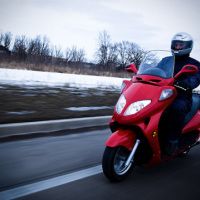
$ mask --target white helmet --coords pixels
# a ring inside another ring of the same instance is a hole
[[[184,32],[180,32],[176,34],[175,34],[172,39],[171,44],[171,49],[173,53],[177,56],[182,56],[188,54],[192,51],[193,45],[193,40],[191,36],[191,35],[188,34]]]

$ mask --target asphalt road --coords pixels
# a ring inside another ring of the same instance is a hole
[[[110,183],[101,172],[91,176],[76,180],[71,182],[30,194],[17,198],[18,199],[32,199],[65,200],[78,199],[82,200],[87,199],[96,200],[117,199],[124,200],[128,199],[141,200],[149,199],[160,200],[178,200],[199,199],[200,177],[200,145],[193,148],[186,157],[178,157],[153,167],[147,168],[136,167],[130,177],[125,181],[118,183]],[[40,182],[44,180],[50,180],[58,177],[62,177],[68,174],[75,173],[101,164],[102,155],[104,150],[104,144],[110,133],[109,129],[61,136],[53,136],[28,139],[16,141],[12,141],[0,143],[0,193],[12,190],[12,189],[26,186],[26,185]]]

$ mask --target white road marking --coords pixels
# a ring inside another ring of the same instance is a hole
[[[102,168],[100,164],[99,166],[97,166],[83,170],[68,174],[53,178],[27,185],[19,187],[1,192],[0,193],[0,199],[3,200],[9,200],[14,199],[28,195],[38,192],[55,187],[72,182],[78,180],[94,175],[98,174],[102,172]]]

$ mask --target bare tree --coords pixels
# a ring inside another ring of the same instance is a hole
[[[62,50],[60,46],[58,47],[56,46],[54,47],[55,51],[55,57],[58,59],[62,59],[63,57],[63,55]]]
[[[101,32],[100,32],[98,40],[98,47],[96,53],[96,57],[95,55],[98,64],[105,66],[107,66],[108,62],[109,48],[110,50],[111,44],[111,39],[109,34],[108,36],[108,34],[105,30]]]
[[[12,35],[11,32],[6,32],[4,35],[3,40],[4,38],[4,47],[8,49],[10,48],[11,43],[12,39]]]
[[[50,41],[45,35],[41,40],[41,36],[39,34],[35,39],[31,39],[29,42],[29,46],[28,51],[29,57],[30,57],[36,62],[44,63],[46,61],[48,62],[51,56],[50,45]]]
[[[129,61],[134,63],[136,66],[136,67],[140,67],[139,66],[141,63],[146,53],[146,51],[139,46],[139,45],[135,43],[131,43],[130,46],[129,53],[129,57],[130,55]]]
[[[8,50],[9,50],[11,43],[12,39],[12,35],[11,32],[6,32],[5,34],[1,32],[0,37],[0,45],[2,45]]]
[[[86,61],[85,60],[85,51],[82,47],[82,49],[79,49],[75,46],[73,46],[72,49],[68,48],[67,47],[66,54],[66,59],[68,63],[71,62],[78,62],[78,63]]]
[[[41,57],[45,58],[44,59],[49,56],[50,56],[50,46],[49,48],[50,40],[45,36],[44,35],[41,41],[41,48],[40,53]]]
[[[120,42],[122,43],[118,43],[118,51],[119,53],[118,58],[118,62],[121,67],[124,67],[129,63],[133,62],[138,68],[140,64],[146,52],[146,51],[141,48],[138,44],[132,42],[124,41]]]
[[[51,45],[50,50],[50,56],[53,58],[55,54],[55,46]]]
[[[118,53],[119,51],[118,58],[118,62],[122,67],[126,67],[125,66],[129,61],[131,56],[130,49],[130,42],[126,41],[122,41],[121,43],[118,43]]]
[[[125,65],[131,62],[134,62],[136,66],[139,66],[144,56],[145,51],[137,44],[132,42],[124,41],[123,41],[119,43],[112,44],[111,41],[110,35],[108,35],[106,31],[102,31],[99,35],[98,46],[96,54],[95,53],[96,57],[97,63],[103,66],[109,67],[110,68],[114,66],[120,65],[121,67],[125,67]]]
[[[76,46],[73,46],[71,50],[71,56],[72,54],[71,61],[73,62],[77,62],[77,51],[78,53],[77,48]]]
[[[66,51],[66,55],[65,53],[66,57],[65,56],[67,63],[68,64],[71,62],[72,58],[72,52],[70,48],[67,48]]]
[[[28,42],[28,47],[27,51],[28,55],[34,54],[33,53],[35,47],[35,43],[33,39],[30,39]]]
[[[85,61],[85,54],[86,56],[85,51],[82,47],[82,49],[78,49],[77,52],[77,59],[76,57],[77,62],[80,62],[78,63],[83,62]]]
[[[117,65],[118,59],[118,44],[116,43],[114,44],[109,46],[108,57],[108,61],[107,66],[108,64],[109,68],[114,67]]]
[[[23,36],[16,36],[14,43],[13,50],[13,51],[17,57],[17,58],[21,60],[25,60],[27,56],[27,52],[28,46],[27,48],[28,44],[28,40],[25,35],[21,35]]]
[[[39,36],[35,36],[37,37],[31,41],[32,51],[31,49],[31,54],[35,56],[36,57],[40,56],[41,52],[41,46],[42,46],[41,42],[42,44],[41,40],[41,36],[37,35]]]
[[[3,44],[4,36],[2,32],[0,35],[0,45],[2,45]]]

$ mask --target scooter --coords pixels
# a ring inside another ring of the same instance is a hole
[[[135,64],[130,64],[125,68],[129,72],[134,72],[135,74],[131,80],[124,80],[122,84],[121,95],[115,107],[114,112],[109,124],[112,134],[105,143],[106,147],[103,155],[102,164],[103,171],[105,175],[110,181],[117,182],[126,179],[130,174],[135,166],[150,167],[179,155],[186,155],[191,148],[200,143],[200,97],[196,94],[192,94],[192,108],[185,118],[185,125],[182,131],[181,139],[182,145],[174,155],[166,155],[164,151],[165,137],[162,133],[162,128],[161,117],[168,105],[174,100],[177,95],[177,89],[184,89],[179,86],[174,84],[176,79],[182,76],[186,76],[193,75],[198,72],[198,68],[193,65],[185,65],[179,73],[173,76],[175,61],[173,53],[169,51],[152,51],[147,53],[137,71]]]

